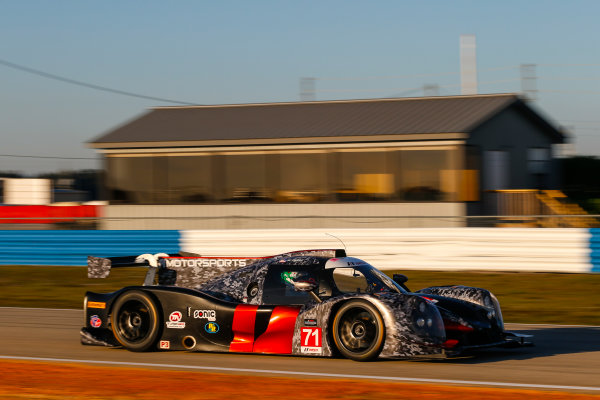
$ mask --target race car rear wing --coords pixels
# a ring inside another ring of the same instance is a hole
[[[278,257],[312,256],[323,257],[342,257],[346,255],[345,250],[337,249],[316,249],[295,251],[274,256],[264,257],[203,257],[197,254],[182,252],[175,254],[158,253],[154,254],[144,254],[136,256],[100,257],[88,256],[88,278],[104,278],[108,277],[112,268],[124,267],[149,266],[144,282],[145,286],[153,285],[158,270],[159,274],[159,284],[164,284],[191,287],[219,275],[254,263],[258,261]]]
[[[198,258],[201,255],[193,253],[181,252],[180,253],[170,254],[165,253],[149,254],[150,253],[135,256],[101,257],[88,256],[87,262],[88,270],[88,278],[107,278],[112,268],[149,266],[144,282],[144,286],[154,285],[154,281],[160,260],[165,258],[186,257]]]
[[[88,272],[88,278],[104,278],[108,277],[112,268],[145,266],[154,267],[158,267],[158,260],[163,257],[181,257],[182,255],[178,253],[174,254],[159,253],[157,254],[144,254],[135,256],[103,257],[88,256],[87,260]]]

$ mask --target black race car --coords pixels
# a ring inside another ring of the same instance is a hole
[[[493,294],[484,289],[461,286],[432,287],[413,292],[407,290],[405,275],[395,275],[392,279],[363,260],[346,256],[345,250],[307,250],[260,258],[247,257],[241,258],[202,257],[188,254],[147,254],[135,257],[88,258],[88,276],[98,278],[107,277],[112,267],[145,265],[149,267],[143,286],[131,286],[106,294],[87,292],[84,301],[86,324],[81,331],[81,342],[87,345],[121,346],[131,351],[174,350],[284,354],[312,356],[343,356],[361,362],[379,357],[400,358],[423,356],[453,356],[472,349],[494,346],[531,345],[530,336],[505,332],[500,306]]]

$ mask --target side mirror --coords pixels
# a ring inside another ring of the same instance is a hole
[[[408,277],[406,275],[402,274],[393,274],[393,278],[392,276],[393,281],[399,285],[403,288],[408,291],[410,291],[406,285],[404,284],[408,281]]]

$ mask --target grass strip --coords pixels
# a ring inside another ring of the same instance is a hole
[[[459,284],[485,288],[493,292],[500,301],[505,321],[517,323],[540,323],[593,325],[600,326],[600,278],[600,274],[521,273],[476,272],[414,271],[385,271],[390,275],[395,272],[404,273],[409,277],[408,286],[414,290],[430,286]],[[141,285],[147,268],[125,268],[112,270],[108,279],[88,279],[86,267],[12,266],[0,266],[0,306],[55,308],[81,308],[85,291],[110,292],[129,285]]]

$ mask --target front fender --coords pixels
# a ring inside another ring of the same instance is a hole
[[[386,293],[376,296],[382,305],[388,309],[390,314],[390,323],[386,322],[387,331],[385,344],[381,354],[382,357],[397,357],[408,358],[423,355],[437,355],[443,353],[443,345],[446,339],[442,316],[435,305],[422,297],[412,294]]]
[[[436,306],[419,296],[408,294],[383,293],[378,295],[362,294],[349,294],[328,299],[320,303],[309,303],[301,311],[296,322],[292,354],[333,356],[336,352],[332,337],[332,322],[336,311],[344,302],[354,299],[363,299],[374,305],[381,314],[385,325],[385,342],[381,353],[381,357],[410,357],[420,355],[434,355],[443,353],[442,346],[445,341],[445,334],[442,318]],[[322,347],[318,352],[307,354],[302,352],[301,335],[302,328],[316,327],[322,329]],[[423,318],[423,326],[419,327],[417,321]]]
[[[491,310],[494,310],[496,323],[504,330],[503,318],[499,302],[495,296],[488,290],[480,288],[459,285],[457,286],[445,286],[431,287],[419,290],[415,293],[424,294],[429,294],[461,300],[479,305]]]

